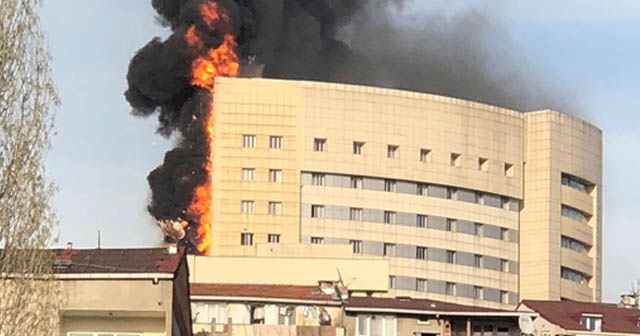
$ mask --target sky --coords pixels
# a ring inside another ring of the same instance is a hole
[[[149,195],[146,175],[161,162],[170,142],[155,134],[156,120],[133,118],[124,97],[128,62],[137,50],[155,36],[165,36],[169,33],[155,21],[151,1],[112,0],[108,1],[45,0],[41,12],[42,24],[52,56],[53,74],[62,102],[56,116],[56,132],[46,164],[47,173],[60,189],[52,202],[59,216],[59,245],[70,241],[79,247],[96,247],[99,230],[103,246],[118,247],[155,246],[161,241],[161,235],[145,208]],[[635,238],[640,237],[640,226],[635,219],[640,187],[640,157],[635,154],[640,145],[640,116],[636,97],[640,92],[640,0],[528,0],[510,1],[506,0],[428,1],[418,0],[406,6],[407,11],[452,15],[469,8],[483,9],[501,21],[513,41],[530,62],[546,76],[569,92],[581,108],[578,114],[604,131],[603,300],[615,302],[640,276],[640,263],[631,259],[640,255]]]

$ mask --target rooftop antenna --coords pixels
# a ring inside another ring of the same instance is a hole
[[[100,249],[101,247],[101,232],[99,229],[97,232],[97,249]]]

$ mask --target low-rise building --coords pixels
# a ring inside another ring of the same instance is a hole
[[[534,336],[579,335],[640,335],[640,309],[626,308],[615,304],[586,302],[564,301],[547,301],[523,300],[516,310],[521,311],[536,312],[540,316],[533,321],[533,332]]]
[[[190,336],[192,332],[189,298],[188,267],[183,249],[173,248],[113,249],[69,249],[55,250],[54,270],[55,276],[61,283],[63,296],[58,334],[61,336]]]
[[[225,284],[193,284],[191,293],[194,331],[206,335],[232,336],[237,335],[314,335],[395,336],[403,335],[432,336],[519,336],[518,318],[523,315],[536,316],[536,313],[508,311],[469,306],[423,299],[399,298],[387,298],[368,296],[343,296],[337,283],[335,290],[328,286],[329,282],[321,281],[317,286],[283,285]]]

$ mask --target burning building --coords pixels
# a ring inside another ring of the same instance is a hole
[[[180,134],[180,142],[165,155],[164,163],[147,176],[153,193],[149,209],[165,233],[203,254],[214,256],[319,255],[313,247],[320,244],[336,246],[333,257],[358,258],[361,254],[386,258],[390,267],[389,286],[392,295],[405,295],[493,307],[513,307],[521,298],[599,300],[601,295],[601,232],[602,134],[596,127],[575,117],[548,110],[524,113],[526,103],[516,110],[455,98],[368,86],[326,83],[308,80],[338,81],[381,85],[369,59],[335,38],[341,22],[367,8],[368,1],[275,1],[266,7],[266,1],[156,1],[152,4],[174,33],[165,42],[156,38],[138,52],[129,65],[127,97],[138,116],[159,115],[160,135]],[[495,89],[491,80],[474,78],[473,84],[461,82],[459,91],[447,91],[447,87],[466,78],[461,77],[433,90],[412,84],[391,86],[435,92],[500,104],[513,95]],[[290,79],[235,78],[253,55],[264,67],[252,65],[266,76]],[[299,25],[307,18],[315,22],[316,30]],[[294,39],[302,32],[311,34],[307,40]],[[304,50],[290,51],[292,43]],[[269,31],[268,27],[277,28],[281,35]]]

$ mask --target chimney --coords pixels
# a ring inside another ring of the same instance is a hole
[[[72,250],[73,248],[73,243],[71,242],[67,242],[67,250]]]

